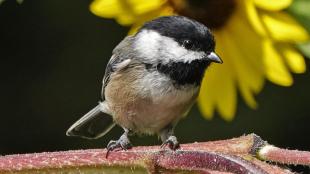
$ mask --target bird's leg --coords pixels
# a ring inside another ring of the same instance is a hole
[[[179,148],[180,146],[178,141],[177,140],[176,136],[174,134],[174,127],[172,125],[168,125],[168,126],[164,128],[164,129],[160,131],[160,137],[163,143],[162,143],[161,147],[166,147],[164,146],[169,145],[169,148],[173,150],[175,150]]]
[[[124,132],[117,141],[112,140],[108,143],[107,148],[107,156],[109,152],[114,150],[115,149],[120,148],[124,150],[130,149],[132,146],[130,141],[128,137],[128,135],[130,132],[128,129],[124,128]]]

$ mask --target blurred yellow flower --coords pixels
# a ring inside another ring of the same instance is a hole
[[[198,100],[198,104],[203,114],[206,118],[211,118],[216,109],[224,119],[231,120],[236,112],[237,98],[237,88],[245,101],[251,108],[256,108],[257,106],[254,96],[261,91],[266,79],[276,84],[283,86],[289,86],[293,84],[293,80],[290,72],[297,73],[303,73],[306,69],[303,56],[295,49],[294,44],[309,40],[309,36],[305,29],[301,26],[290,16],[284,11],[292,2],[292,0],[212,0],[205,1],[173,0],[94,0],[91,5],[90,8],[93,13],[104,18],[115,18],[120,25],[131,25],[130,34],[135,32],[144,22],[160,16],[177,14],[187,16],[195,19],[207,25],[214,33],[216,40],[216,51],[221,56],[225,63],[220,66],[211,67],[203,80],[201,91]]]

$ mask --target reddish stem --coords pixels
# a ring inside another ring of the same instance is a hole
[[[178,171],[194,171],[198,173],[223,174],[232,173],[256,173],[260,174],[277,173],[292,173],[288,171],[276,166],[268,164],[259,160],[253,155],[257,152],[266,159],[281,160],[271,153],[276,151],[268,151],[268,153],[260,153],[264,147],[269,146],[264,141],[254,134],[249,135],[227,140],[199,143],[186,144],[182,145],[180,150],[174,151],[167,149],[161,149],[157,146],[141,147],[136,147],[127,151],[112,151],[106,159],[106,149],[81,150],[60,152],[40,153],[17,155],[9,155],[0,157],[0,173],[20,172],[21,173],[41,173],[45,172],[58,173],[81,173],[85,172],[96,173],[100,172],[113,173],[117,173],[121,171],[128,173],[132,171],[146,173],[174,173]],[[297,164],[297,162],[309,160],[309,151],[300,156],[295,156],[294,162],[287,160],[282,162]],[[288,152],[278,150],[278,153]]]
[[[305,151],[293,150],[283,149],[270,145],[266,145],[259,150],[258,155],[261,159],[269,161],[272,161],[285,164],[303,165],[307,165],[310,166],[310,152]]]

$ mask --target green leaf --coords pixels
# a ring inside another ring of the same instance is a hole
[[[308,31],[309,33],[310,31],[310,0],[294,0],[291,6],[287,9],[289,13],[299,21]]]
[[[306,42],[308,43],[298,44],[297,46],[298,48],[305,56],[306,57],[310,59],[310,42]]]
[[[306,30],[310,33],[310,0],[294,0],[291,6],[287,9],[290,14],[302,25],[304,26]],[[310,58],[310,42],[307,43],[299,44],[297,46],[300,51],[306,56],[304,57]]]

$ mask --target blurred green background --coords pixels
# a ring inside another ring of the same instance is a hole
[[[7,0],[0,5],[0,19],[1,23],[0,32],[0,90],[1,94],[0,107],[1,114],[0,129],[1,134],[0,147],[0,155],[74,149],[95,148],[104,148],[109,140],[118,138],[123,130],[115,128],[106,136],[98,140],[87,140],[71,137],[66,137],[65,133],[68,127],[90,109],[96,105],[100,98],[101,83],[106,64],[111,55],[112,49],[126,36],[128,29],[120,26],[114,21],[97,17],[89,12],[89,5],[91,1],[61,0],[49,0],[33,1],[27,0],[20,4],[12,0]],[[310,93],[310,74],[309,70],[304,74],[294,76],[295,84],[289,88],[280,87],[268,83],[257,98],[260,107],[256,110],[249,109],[239,97],[238,109],[235,119],[231,122],[226,122],[217,116],[212,120],[204,120],[195,106],[191,111],[188,117],[180,122],[176,129],[176,134],[182,143],[230,138],[254,132],[270,143],[278,146],[293,149],[310,150],[310,117],[309,113]],[[132,137],[133,145],[148,145],[161,144],[157,137]],[[306,59],[309,68],[310,59]]]

